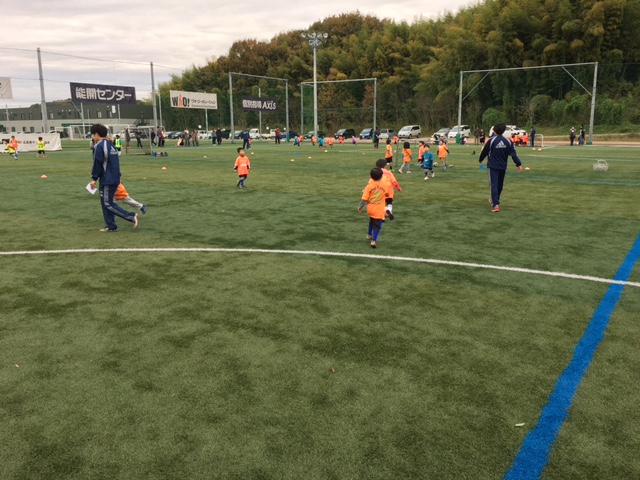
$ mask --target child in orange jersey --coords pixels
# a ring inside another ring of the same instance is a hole
[[[423,161],[423,156],[425,147],[425,143],[424,141],[420,141],[419,143],[418,156],[418,162],[421,166]]]
[[[395,194],[395,189],[402,193],[402,189],[399,184],[394,174],[390,171],[386,169],[386,159],[380,159],[376,161],[376,167],[380,168],[383,172],[382,181],[386,181],[388,184],[388,196],[385,201],[386,207],[386,216],[388,216],[390,220],[394,220],[393,207],[393,202]]]
[[[449,151],[449,150],[444,140],[441,140],[439,145],[438,148],[438,155],[441,167],[445,170],[446,170],[447,166],[447,158]]]
[[[249,158],[245,156],[245,151],[241,148],[237,149],[239,155],[235,161],[234,170],[236,170],[238,174],[239,178],[237,185],[240,188],[245,188],[244,182],[247,178],[248,174],[250,170],[250,162]]]
[[[333,137],[330,136],[328,139],[328,144],[331,149],[333,146],[334,141]]]
[[[121,200],[125,203],[131,206],[136,209],[140,210],[144,214],[146,214],[147,209],[146,205],[138,202],[131,197],[129,195],[123,184],[122,185],[122,181],[118,186],[114,195],[114,199],[117,201]]]
[[[339,143],[341,146],[344,142],[344,138],[341,134],[339,137]]]
[[[385,200],[388,196],[388,183],[381,181],[384,172],[381,169],[376,167],[370,171],[371,180],[364,189],[358,209],[359,214],[366,205],[369,221],[368,234],[367,239],[371,241],[371,248],[377,248],[377,241],[385,216]]]
[[[403,164],[399,167],[398,173],[403,174],[403,168],[407,167],[407,174],[411,173],[410,169],[412,157],[412,152],[410,148],[410,142],[404,142],[403,147],[402,153],[403,159]]]
[[[396,144],[397,145],[399,141],[399,137],[396,135],[394,135],[393,138],[393,144]]]
[[[386,143],[385,154],[385,160],[389,169],[389,170],[393,171],[393,148],[391,144],[391,139],[387,139]]]

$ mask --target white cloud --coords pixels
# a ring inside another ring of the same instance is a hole
[[[268,40],[283,32],[305,28],[329,16],[356,11],[398,21],[414,22],[418,18],[433,18],[447,11],[456,10],[469,4],[470,0],[434,0],[428,3],[417,0],[370,0],[365,4],[352,0],[329,0],[316,7],[301,7],[286,0],[260,1],[239,4],[229,3],[216,4],[206,0],[192,0],[183,4],[172,1],[132,2],[128,0],[112,0],[99,9],[93,4],[77,0],[59,0],[53,3],[31,0],[27,2],[17,2],[11,6],[11,24],[18,27],[0,29],[0,52],[3,58],[0,76],[11,77],[14,101],[3,101],[10,106],[29,105],[41,101],[36,49],[41,48],[46,99],[50,101],[69,97],[69,82],[80,82],[135,86],[138,97],[148,96],[151,90],[150,62],[154,62],[155,83],[168,81],[172,74],[179,74],[193,65],[202,66],[211,58],[226,54],[234,41],[249,38]]]

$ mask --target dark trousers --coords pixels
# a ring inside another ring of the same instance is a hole
[[[107,227],[111,230],[116,230],[117,226],[115,222],[115,216],[118,216],[128,221],[133,222],[135,217],[135,213],[128,212],[115,203],[114,196],[117,189],[118,185],[104,185],[100,184],[100,189],[99,191],[104,220]]]
[[[489,176],[489,180],[491,195],[491,201],[492,205],[496,206],[500,206],[500,198],[504,183],[504,179],[506,174],[506,170],[500,170],[496,169],[488,168]]]

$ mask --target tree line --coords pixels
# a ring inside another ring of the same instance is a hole
[[[332,16],[311,25],[308,30],[327,33],[328,37],[317,51],[318,81],[376,78],[376,116],[378,126],[394,128],[413,123],[435,129],[457,123],[460,71],[466,71],[598,62],[596,125],[630,129],[640,118],[640,0],[489,0],[436,19],[420,19],[410,24],[354,13]],[[563,126],[588,122],[594,73],[593,65],[467,74],[463,84],[463,124],[486,126],[498,120],[523,125]],[[248,39],[237,40],[227,54],[213,59],[203,66],[194,66],[160,86],[162,103],[168,105],[169,89],[218,93],[218,111],[208,111],[210,125],[229,126],[229,72],[288,79],[289,85],[289,109],[291,129],[299,130],[302,116],[311,131],[311,89],[300,90],[300,83],[313,81],[313,52],[299,30],[282,33],[265,42]],[[373,82],[322,84],[318,94],[319,123],[321,130],[333,131],[342,127],[362,128],[371,126],[374,100]],[[278,113],[263,115],[263,125],[284,126],[285,82],[243,77],[234,77],[234,114],[236,127],[258,126],[258,113],[241,111],[239,100],[241,95],[271,97],[279,101]],[[203,112],[167,108],[163,113],[168,127],[175,129],[203,123]]]

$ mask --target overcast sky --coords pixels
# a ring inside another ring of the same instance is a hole
[[[70,98],[69,82],[92,83],[111,85],[135,86],[137,98],[148,98],[151,88],[150,62],[154,63],[155,84],[169,80],[172,73],[178,75],[193,65],[203,66],[210,58],[226,54],[234,41],[249,38],[268,40],[282,32],[307,28],[315,22],[333,15],[358,11],[363,14],[412,23],[421,16],[425,18],[437,18],[442,14],[478,2],[471,0],[432,0],[428,2],[417,0],[339,0],[328,0],[317,3],[316,9],[312,3],[304,4],[284,0],[235,2],[213,2],[209,0],[172,1],[162,0],[135,1],[113,0],[98,3],[75,0],[60,0],[54,1],[29,0],[13,3],[0,31],[0,77],[11,77],[13,100],[0,99],[1,106],[27,106],[41,101],[36,48],[41,48],[46,101]]]

